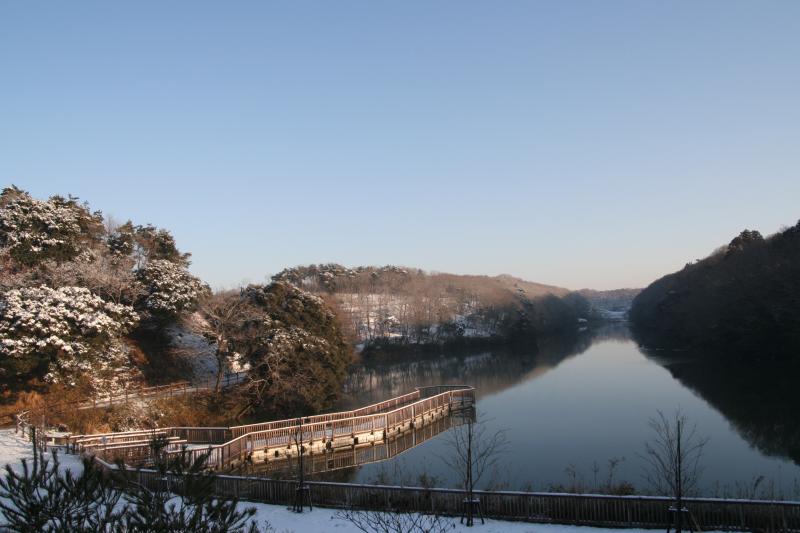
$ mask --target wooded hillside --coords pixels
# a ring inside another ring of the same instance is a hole
[[[800,222],[766,239],[757,231],[746,230],[705,259],[687,265],[680,271],[661,278],[642,291],[634,301],[631,313],[637,335],[645,344],[661,347],[686,348],[703,348],[703,353],[745,357],[752,359],[783,356],[796,358],[800,352]]]
[[[274,280],[287,281],[323,296],[333,302],[352,336],[367,348],[378,345],[432,345],[456,342],[534,342],[537,336],[576,329],[579,318],[588,318],[590,310],[587,299],[564,288],[530,282],[506,275],[496,277],[431,273],[417,269],[395,266],[349,268],[336,264],[297,266],[274,275]]]

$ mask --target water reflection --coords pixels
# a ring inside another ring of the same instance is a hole
[[[626,324],[615,323],[580,334],[547,340],[534,352],[496,350],[477,353],[451,352],[445,355],[356,368],[347,382],[347,394],[340,407],[347,408],[372,403],[429,384],[468,384],[476,386],[478,418],[486,420],[490,430],[505,429],[511,448],[488,485],[499,488],[544,490],[576,481],[589,488],[605,478],[609,459],[616,460],[615,481],[628,481],[641,491],[645,490],[639,453],[651,435],[646,421],[660,410],[668,413],[680,407],[698,427],[701,434],[710,437],[703,462],[705,472],[700,484],[704,495],[735,495],[761,475],[773,483],[779,496],[800,499],[800,397],[794,389],[800,375],[799,365],[760,363],[756,365],[701,360],[682,353],[667,357],[661,352],[643,352],[632,338]],[[436,479],[438,485],[455,486],[459,479],[440,458],[448,452],[446,440],[441,434],[436,438],[420,439],[397,456],[387,455],[380,462],[366,462],[357,467],[320,471],[317,477],[353,482],[412,483],[421,476]]]
[[[644,350],[645,354],[668,370],[672,376],[685,386],[693,391],[725,416],[741,437],[765,455],[791,460],[796,464],[800,464],[800,394],[798,390],[800,379],[800,364],[792,361],[750,361],[746,358],[729,354],[730,360],[702,358],[702,354],[672,353]]]
[[[431,357],[374,365],[357,366],[351,372],[345,384],[344,397],[337,409],[350,409],[404,393],[417,387],[441,384],[468,384],[475,387],[478,399],[506,389],[518,382],[533,379],[548,372],[569,358],[585,351],[593,342],[593,336],[585,332],[550,338],[541,342],[539,348],[533,352],[504,349],[477,352],[461,351],[451,351],[445,356]],[[611,327],[602,334],[614,339],[619,335],[627,335],[625,327],[619,330]]]
[[[452,428],[475,420],[475,410],[471,408],[457,411],[431,421],[425,424],[386,439],[359,446],[335,448],[321,453],[305,455],[303,463],[303,469],[307,479],[347,480],[355,467],[390,460],[438,436]],[[299,473],[299,462],[296,456],[292,457],[283,455],[278,458],[252,464],[245,467],[246,473],[252,475],[261,475],[273,478],[296,478]]]

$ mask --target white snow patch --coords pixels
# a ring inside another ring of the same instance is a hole
[[[242,505],[255,507],[257,511],[254,517],[257,523],[262,524],[266,521],[276,533],[300,532],[323,532],[334,531],[338,533],[357,533],[361,531],[348,521],[336,516],[338,510],[323,508],[315,508],[311,511],[306,511],[301,514],[293,512],[284,506],[261,504],[251,504],[243,503]],[[481,524],[478,518],[474,526],[469,528],[460,524],[458,518],[450,518],[456,527],[450,531],[462,533],[607,533],[613,531],[623,531],[627,533],[652,533],[657,530],[635,529],[624,529],[620,530],[580,526],[573,526],[506,521],[487,519],[485,524]]]
[[[185,359],[192,368],[192,379],[190,380],[193,384],[200,383],[215,379],[218,371],[218,363],[215,355],[216,345],[207,341],[203,336],[193,333],[182,326],[169,326],[167,330],[171,346],[176,349],[176,356]],[[232,379],[237,372],[248,370],[248,365],[237,358],[232,363],[231,367],[225,369],[224,378]]]
[[[0,431],[0,467],[4,471],[6,465],[10,465],[15,471],[21,471],[21,459],[27,459],[30,466],[33,457],[32,446],[30,441],[18,434],[12,429],[4,429]],[[58,453],[58,457],[60,470],[68,469],[76,473],[81,471],[83,467],[81,460],[78,456]],[[49,451],[45,454],[45,458],[49,460],[52,458]]]

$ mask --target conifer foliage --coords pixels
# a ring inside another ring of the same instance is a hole
[[[121,531],[114,526],[121,522],[123,514],[122,493],[114,489],[109,480],[101,475],[88,459],[84,461],[83,471],[76,475],[70,470],[60,470],[57,455],[54,451],[50,459],[34,460],[32,465],[23,458],[21,471],[17,472],[10,465],[6,465],[6,471],[0,478],[0,512],[6,520],[2,525],[4,531],[27,533],[73,532],[80,533],[111,531]]]
[[[103,359],[107,359],[119,350],[120,338],[138,322],[138,316],[132,307],[108,302],[81,287],[63,287],[55,289],[44,286],[10,290],[4,295],[0,307],[0,345],[6,366],[15,367],[19,373],[44,365],[47,369],[47,377],[52,381],[70,380],[77,373],[88,371]]]
[[[0,385],[39,380],[75,385],[82,380],[93,390],[113,388],[138,376],[129,363],[128,336],[140,327],[162,328],[192,309],[209,288],[188,272],[189,254],[179,252],[171,233],[150,225],[118,224],[74,197],[53,196],[46,200],[39,200],[12,185],[0,192]]]
[[[96,239],[102,231],[102,214],[90,212],[87,206],[79,204],[74,197],[64,198],[60,196],[54,196],[45,201],[34,199],[26,192],[13,186],[5,189],[0,194],[0,246],[8,247],[13,257],[22,264],[34,265],[48,259],[59,261],[69,260],[79,255],[83,243]]]
[[[318,412],[333,405],[341,388],[347,366],[352,361],[352,349],[345,340],[336,316],[321,298],[300,289],[290,283],[280,281],[265,285],[250,285],[242,292],[242,296],[255,311],[255,318],[243,327],[249,335],[238,335],[234,348],[243,355],[248,365],[248,380],[243,389],[246,403],[244,409],[266,411],[276,416],[293,416],[299,412]]]
[[[18,472],[9,465],[0,479],[0,530],[18,533],[87,533],[104,532],[135,533],[174,533],[191,531],[201,533],[256,533],[261,531],[253,518],[254,508],[237,509],[238,501],[217,498],[213,494],[215,478],[206,468],[206,455],[189,461],[185,453],[168,455],[164,452],[166,441],[154,440],[153,445],[160,484],[155,489],[143,487],[128,481],[128,472],[121,468],[116,476],[105,473],[89,458],[83,459],[83,470],[78,474],[60,468],[57,455],[54,451],[50,459],[35,458],[32,465],[24,459]]]

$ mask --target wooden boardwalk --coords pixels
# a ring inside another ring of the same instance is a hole
[[[459,426],[471,419],[474,420],[474,410],[465,410],[435,419],[424,425],[382,440],[374,441],[363,445],[340,447],[320,453],[311,453],[306,455],[303,463],[306,480],[313,475],[373,463],[385,461],[401,455],[413,448],[422,444],[453,427]],[[282,454],[281,458],[262,461],[255,461],[238,470],[238,474],[266,476],[271,477],[276,474],[293,477],[297,475],[299,465],[296,456]]]
[[[414,392],[355,410],[231,427],[173,427],[139,431],[72,436],[68,439],[72,451],[91,454],[108,462],[120,460],[132,466],[143,466],[152,462],[151,440],[159,435],[168,439],[167,453],[187,452],[190,456],[208,454],[208,467],[219,470],[228,470],[250,463],[286,460],[297,454],[301,442],[307,455],[321,454],[343,448],[359,448],[386,441],[448,415],[451,411],[471,407],[474,403],[474,389],[466,385],[419,387]]]

